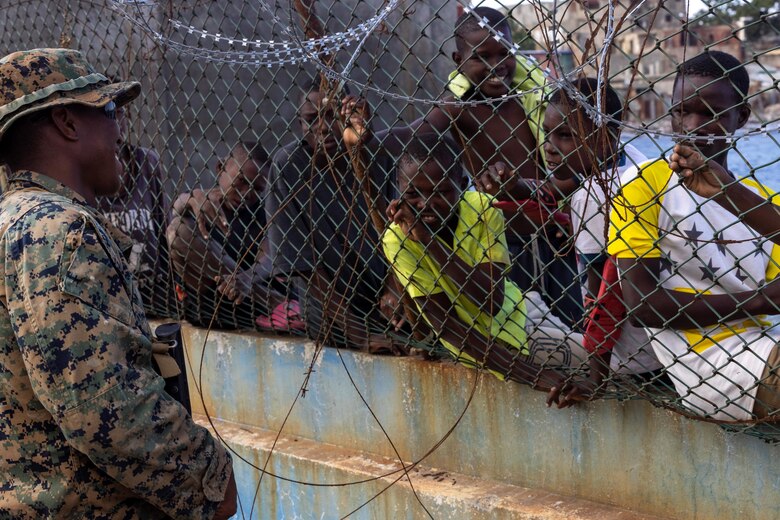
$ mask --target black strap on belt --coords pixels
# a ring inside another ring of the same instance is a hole
[[[180,323],[172,322],[159,325],[154,331],[155,341],[153,345],[153,362],[156,372],[165,379],[165,391],[172,397],[184,406],[188,413],[192,414],[186,370],[186,365]]]

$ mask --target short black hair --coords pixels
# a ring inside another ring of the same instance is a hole
[[[0,163],[7,164],[12,171],[19,168],[20,161],[35,154],[39,153],[40,137],[40,126],[51,118],[51,106],[23,116],[16,120],[6,131],[0,142]]]
[[[233,156],[237,150],[242,150],[246,153],[248,158],[251,158],[260,168],[269,161],[270,157],[266,150],[262,146],[260,143],[253,141],[242,141],[234,146],[230,152],[230,156]]]
[[[503,14],[495,9],[487,7],[478,7],[465,12],[456,20],[454,32],[458,48],[462,50],[465,35],[476,31],[483,30],[482,24],[487,21],[486,25],[500,33],[507,32],[511,34],[511,28],[507,16]]]
[[[614,120],[608,120],[607,125],[613,129],[619,128],[623,117],[623,104],[617,92],[610,86],[608,82],[605,82],[603,96],[602,95],[603,108],[602,112]],[[581,93],[587,103],[597,109],[598,80],[596,78],[584,77],[575,80],[571,82],[570,86]],[[579,107],[583,109],[580,102],[576,99],[561,86],[549,95],[548,101],[552,104],[560,104],[564,97]]]
[[[434,160],[448,176],[454,176],[462,177],[464,173],[461,164],[461,148],[448,136],[432,132],[415,134],[405,147],[396,165],[399,170],[402,166],[421,164],[428,160]]]
[[[321,77],[318,73],[312,77],[312,76],[305,75],[300,84],[303,91],[306,94],[313,92],[319,92],[321,89]]]
[[[749,92],[750,81],[748,72],[744,65],[734,56],[725,52],[714,50],[708,50],[678,65],[674,84],[676,84],[682,76],[697,76],[711,78],[715,80],[728,79],[740,103],[744,102]]]

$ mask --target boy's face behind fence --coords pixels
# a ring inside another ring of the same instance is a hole
[[[465,33],[458,41],[458,49],[452,56],[460,71],[487,97],[500,97],[510,91],[516,68],[516,60],[506,45],[496,40],[491,32],[485,29]],[[511,33],[507,30],[502,32],[507,41],[511,41]]]
[[[260,194],[265,190],[267,179],[267,167],[259,168],[256,162],[250,158],[246,152],[236,150],[221,166],[218,181],[219,186],[223,194],[224,199],[230,208],[237,210],[241,205],[251,206],[259,200]]]
[[[676,77],[671,108],[672,126],[674,133],[692,136],[686,140],[695,145],[706,158],[714,158],[729,149],[730,145],[725,139],[708,141],[708,136],[727,136],[732,135],[747,122],[750,112],[749,107],[735,89],[728,78],[717,80],[707,76],[686,75]]]
[[[304,138],[311,148],[319,153],[326,152],[331,153],[339,147],[337,136],[339,134],[335,109],[331,104],[327,103],[325,95],[319,92],[311,92],[306,97],[300,109],[299,114]]]
[[[543,124],[545,135],[544,148],[548,170],[562,178],[569,178],[575,174],[588,175],[592,173],[594,155],[599,148],[603,148],[603,142],[600,142],[601,132],[594,132],[594,126],[590,119],[578,110],[574,109],[571,102],[562,101],[561,103],[550,103],[546,109]]]
[[[462,191],[463,178],[452,171],[449,175],[445,170],[446,166],[439,165],[435,159],[431,157],[422,164],[415,162],[405,162],[400,164],[398,168],[399,187],[401,191],[401,201],[408,205],[415,217],[425,224],[434,233],[441,229],[450,218],[457,207]]]

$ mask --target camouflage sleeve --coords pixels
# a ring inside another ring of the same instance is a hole
[[[93,218],[77,210],[48,203],[33,209],[9,228],[3,241],[8,309],[35,395],[55,419],[70,446],[87,456],[102,471],[171,517],[192,519],[211,518],[223,498],[232,469],[230,456],[208,431],[194,423],[180,404],[163,392],[164,381],[151,369],[149,331],[136,294],[117,247]]]

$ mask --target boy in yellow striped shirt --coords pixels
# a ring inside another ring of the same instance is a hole
[[[504,218],[500,211],[492,206],[493,198],[487,194],[465,190],[467,179],[458,160],[456,145],[448,139],[432,134],[423,134],[413,139],[401,157],[397,169],[400,197],[388,205],[388,215],[392,222],[382,239],[383,251],[405,291],[410,295],[441,342],[458,360],[468,365],[487,368],[497,377],[548,388],[562,381],[561,375],[549,367],[564,365],[578,367],[586,358],[581,335],[572,332],[550,312],[537,293],[524,293],[505,274],[510,260],[504,233]]]

